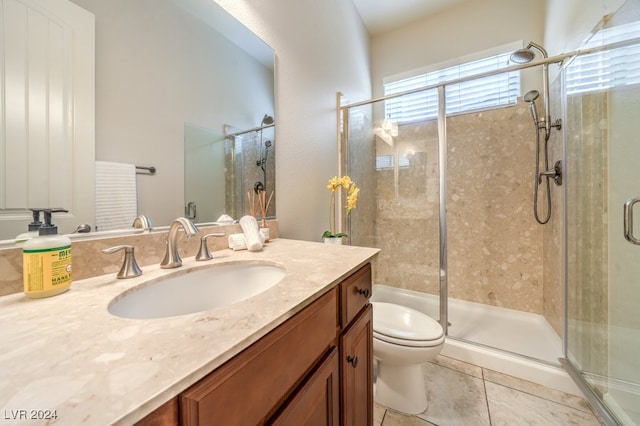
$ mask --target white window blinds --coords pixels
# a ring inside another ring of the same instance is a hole
[[[446,114],[453,114],[508,105],[516,103],[520,90],[520,72],[509,72],[446,86]],[[384,95],[389,95],[426,86],[499,69],[508,65],[510,52],[430,72],[384,84]],[[413,122],[436,118],[438,113],[438,104],[437,91],[434,89],[390,99],[385,101],[385,117],[396,121],[400,124]]]
[[[577,57],[566,70],[566,86],[568,94],[591,92],[620,86],[640,84],[640,44],[631,45],[615,48]],[[640,38],[640,22],[634,22],[629,24],[603,29],[597,32],[584,47],[589,48],[596,47],[633,39]]]

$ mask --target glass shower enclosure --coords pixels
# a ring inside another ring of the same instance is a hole
[[[552,186],[553,211],[549,225],[538,226],[531,215],[535,157],[531,116],[522,100],[505,107],[462,114],[446,115],[442,100],[449,82],[426,88],[438,101],[438,117],[399,125],[386,117],[383,97],[342,107],[341,172],[350,174],[361,189],[358,207],[343,224],[352,244],[382,248],[374,266],[374,293],[390,289],[417,303],[412,306],[441,321],[450,338],[495,348],[547,364],[563,365],[607,424],[640,425],[640,152],[640,0],[628,0],[615,15],[606,17],[583,48],[548,60],[562,64],[551,88],[552,118],[562,117],[562,130],[554,133],[549,142],[553,160],[563,161],[563,187]],[[531,334],[523,328],[532,324],[547,337],[532,344]],[[518,336],[505,338],[505,324],[515,325]]]
[[[562,348],[562,274],[557,271],[557,262],[548,262],[544,257],[561,258],[560,248],[535,220],[532,211],[532,191],[535,167],[535,130],[527,103],[515,97],[506,105],[463,113],[446,114],[446,91],[461,93],[461,82],[447,82],[419,92],[427,106],[414,105],[416,91],[400,97],[405,109],[431,111],[424,118],[395,123],[388,115],[387,98],[343,107],[345,141],[342,156],[345,161],[343,168],[361,188],[358,208],[351,213],[347,231],[352,244],[381,248],[374,269],[374,293],[401,297],[406,304],[440,321],[448,336],[469,343],[497,349],[558,366]],[[470,78],[466,90],[478,90],[484,82]],[[558,208],[551,219],[562,222]],[[562,195],[561,190],[554,188],[554,199]],[[556,135],[553,143],[562,145],[561,138]],[[552,307],[545,306],[545,300],[556,304]]]
[[[593,53],[578,57],[565,67],[567,144],[567,311],[566,366],[593,401],[609,424],[640,425],[640,205],[635,204],[640,200],[640,119],[640,0],[630,0],[592,36],[586,47],[598,49]]]

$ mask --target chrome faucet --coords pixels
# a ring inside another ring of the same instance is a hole
[[[167,269],[180,267],[182,264],[182,260],[179,255],[177,244],[177,236],[178,230],[181,226],[185,231],[187,238],[198,234],[198,228],[188,219],[183,217],[179,217],[171,224],[166,242],[166,251],[165,256],[160,265],[161,268]]]
[[[147,216],[143,215],[140,215],[135,218],[131,227],[143,229],[145,233],[150,232],[153,228],[151,221]]]

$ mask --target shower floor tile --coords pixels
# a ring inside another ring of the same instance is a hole
[[[417,416],[408,416],[394,411],[378,404],[374,404],[374,426],[393,426],[408,425],[412,426],[479,425],[601,425],[601,423],[591,410],[585,399],[575,396],[443,356],[438,356],[435,361],[423,364],[429,405],[425,412]]]

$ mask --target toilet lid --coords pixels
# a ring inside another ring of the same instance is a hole
[[[373,306],[373,330],[376,337],[393,342],[399,340],[397,339],[415,342],[419,342],[440,341],[444,334],[441,326],[437,321],[425,314],[413,309],[400,305],[382,302],[370,302]],[[438,342],[431,342],[434,344],[440,343]],[[387,337],[391,339],[385,339]]]

